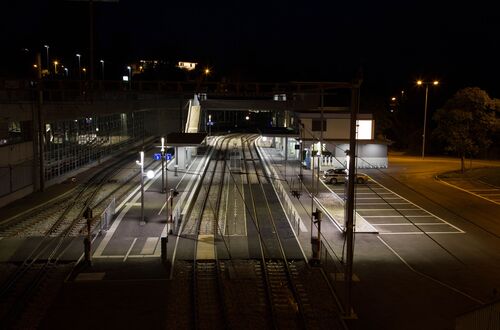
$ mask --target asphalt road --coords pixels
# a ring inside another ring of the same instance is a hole
[[[435,179],[437,173],[457,169],[458,160],[428,158],[423,161],[417,158],[396,157],[391,159],[389,168],[382,170],[363,170],[378,183],[403,198],[396,201],[406,208],[419,208],[418,212],[429,223],[443,221],[443,224],[429,225],[420,225],[415,229],[390,232],[384,228],[396,226],[380,226],[381,218],[365,218],[380,230],[379,234],[356,234],[354,270],[360,280],[354,286],[355,306],[359,319],[351,324],[353,329],[453,329],[455,317],[499,297],[494,294],[500,287],[500,240],[499,205],[451,187]],[[392,220],[410,222],[419,220],[408,216],[383,219],[388,223]],[[358,199],[358,210],[366,208]],[[360,211],[363,214],[388,211]],[[395,198],[394,194],[381,195]],[[447,229],[439,233],[438,227]],[[377,191],[388,192],[377,187]],[[400,228],[413,227],[409,225]]]

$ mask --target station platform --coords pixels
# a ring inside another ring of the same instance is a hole
[[[261,150],[269,160],[269,164],[275,169],[280,179],[283,190],[288,196],[287,200],[291,200],[296,206],[297,210],[302,209],[301,218],[311,219],[311,191],[315,193],[313,207],[321,209],[340,231],[344,231],[345,225],[344,201],[338,195],[331,191],[322,182],[317,180],[317,175],[313,178],[311,169],[302,168],[302,185],[299,185],[298,178],[300,171],[300,162],[297,160],[289,160],[285,162],[284,157],[280,151],[274,148],[260,146]],[[355,212],[355,233],[378,233],[377,229],[365,220],[362,216]],[[291,192],[298,189],[302,195],[298,198]]]

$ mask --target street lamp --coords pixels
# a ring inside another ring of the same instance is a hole
[[[100,61],[101,65],[101,75],[103,81],[104,79],[104,60],[101,59]]]
[[[137,166],[138,164],[141,168],[141,219],[140,224],[142,225],[146,224],[145,218],[144,215],[144,151],[140,151],[140,161],[136,160]],[[151,171],[148,171],[146,176],[150,179],[154,177],[154,172],[150,170]]]
[[[81,54],[78,54],[77,52],[76,56],[78,60],[77,59],[78,63],[78,76],[81,81]]]
[[[57,66],[59,63],[57,60],[53,62],[54,66],[54,74],[57,74]]]
[[[165,144],[164,146],[165,138],[163,137],[161,137],[161,160],[162,178],[162,185],[161,192],[164,193],[165,193],[166,189],[165,188],[164,169],[165,151]]]
[[[209,130],[209,134],[207,135],[211,136],[211,130],[212,122],[211,118],[212,120],[212,116],[213,115],[209,114],[208,119]]]
[[[425,155],[425,144],[426,126],[427,116],[428,96],[428,87],[429,85],[433,85],[435,86],[439,84],[439,81],[435,80],[431,82],[425,82],[421,80],[417,80],[417,85],[422,86],[420,85],[425,85],[425,95],[424,116],[423,128],[422,143],[422,159],[424,159]]]
[[[131,66],[127,66],[128,73],[128,77],[129,89],[131,88]]]
[[[44,45],[44,46],[46,49],[46,60],[47,70],[49,73],[50,68],[49,67],[49,47],[48,45]]]

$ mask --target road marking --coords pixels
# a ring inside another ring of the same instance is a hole
[[[123,260],[124,263],[127,259],[131,251],[137,240],[137,238],[134,238],[134,239],[125,256]]]
[[[146,255],[152,254],[154,253],[156,246],[159,240],[159,238],[157,237],[148,237],[146,240],[146,242],[143,247],[140,254],[143,255],[148,254]]]
[[[372,224],[375,226],[404,226],[423,225],[435,225],[448,226],[447,224],[443,223],[385,223],[383,224]]]
[[[123,259],[124,257],[124,255],[97,255],[99,256],[94,255],[93,257],[92,255],[92,258],[97,259],[111,259],[115,258],[119,259],[117,258]]]
[[[396,209],[392,208],[388,208],[384,209],[356,209],[359,211],[389,211],[387,210],[394,211],[419,211],[426,212],[425,210],[417,208]]]
[[[448,222],[443,219],[424,209],[419,206],[408,200],[396,193],[377,182],[376,180],[372,179],[373,183],[374,182],[385,189],[391,192],[396,196],[397,196],[403,200],[404,200],[415,206],[421,210],[422,210],[428,214],[431,215],[436,218],[452,227],[456,230],[462,233],[464,233],[466,232]],[[420,216],[412,215],[410,216],[405,216],[408,217],[422,217]]]
[[[375,196],[377,197],[356,197],[356,200],[361,199],[359,200],[373,199],[371,200],[376,199],[384,200],[395,199],[403,199],[404,201],[404,198],[400,197],[387,197],[381,198],[383,197],[379,197]],[[412,204],[414,203],[409,202]]]
[[[105,236],[95,251],[93,256],[96,257],[101,256],[104,250],[108,244],[117,228],[125,215],[129,210],[132,206],[131,205],[127,205],[120,213],[116,219],[114,221],[112,225],[106,233]],[[136,195],[136,199],[140,198]]]
[[[405,202],[397,202],[393,203],[381,202],[357,202],[354,204],[359,205],[406,205],[411,203]]]
[[[454,232],[450,231],[434,232],[426,231],[424,232],[420,231],[416,231],[414,232],[379,232],[379,235],[418,235],[437,234],[464,234],[464,232],[460,232],[456,231]]]
[[[490,199],[475,193],[469,190],[464,189],[453,184],[451,184],[447,182],[440,179],[436,176],[435,178],[437,181],[454,188],[465,192],[475,196],[486,200],[496,204],[500,205],[500,202],[498,202],[495,200]]]
[[[373,215],[371,216],[365,215],[362,217],[367,218],[394,218],[398,217],[405,218],[414,218],[425,217],[429,217],[429,215],[407,215],[409,216],[401,215]],[[454,227],[451,225],[450,225],[450,226]]]

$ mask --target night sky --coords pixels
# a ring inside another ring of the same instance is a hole
[[[174,63],[180,60],[196,61],[212,68],[214,77],[245,81],[267,81],[316,80],[337,81],[351,80],[358,68],[362,67],[366,86],[390,93],[412,86],[417,78],[440,80],[444,89],[453,91],[466,86],[479,86],[495,97],[500,97],[500,12],[494,8],[493,1],[483,3],[475,1],[462,5],[456,2],[445,5],[437,2],[417,1],[386,2],[382,1],[235,1],[229,2],[122,0],[117,3],[95,2],[95,58],[105,58],[107,71],[119,78],[123,67],[140,59],[162,59]],[[0,40],[2,45],[0,75],[13,76],[22,64],[21,48],[30,49],[22,55],[29,58],[31,53],[44,51],[43,44],[50,44],[50,57],[59,59],[68,66],[75,65],[75,53],[81,53],[83,65],[88,61],[88,4],[84,2],[54,0],[7,1],[3,3]]]

